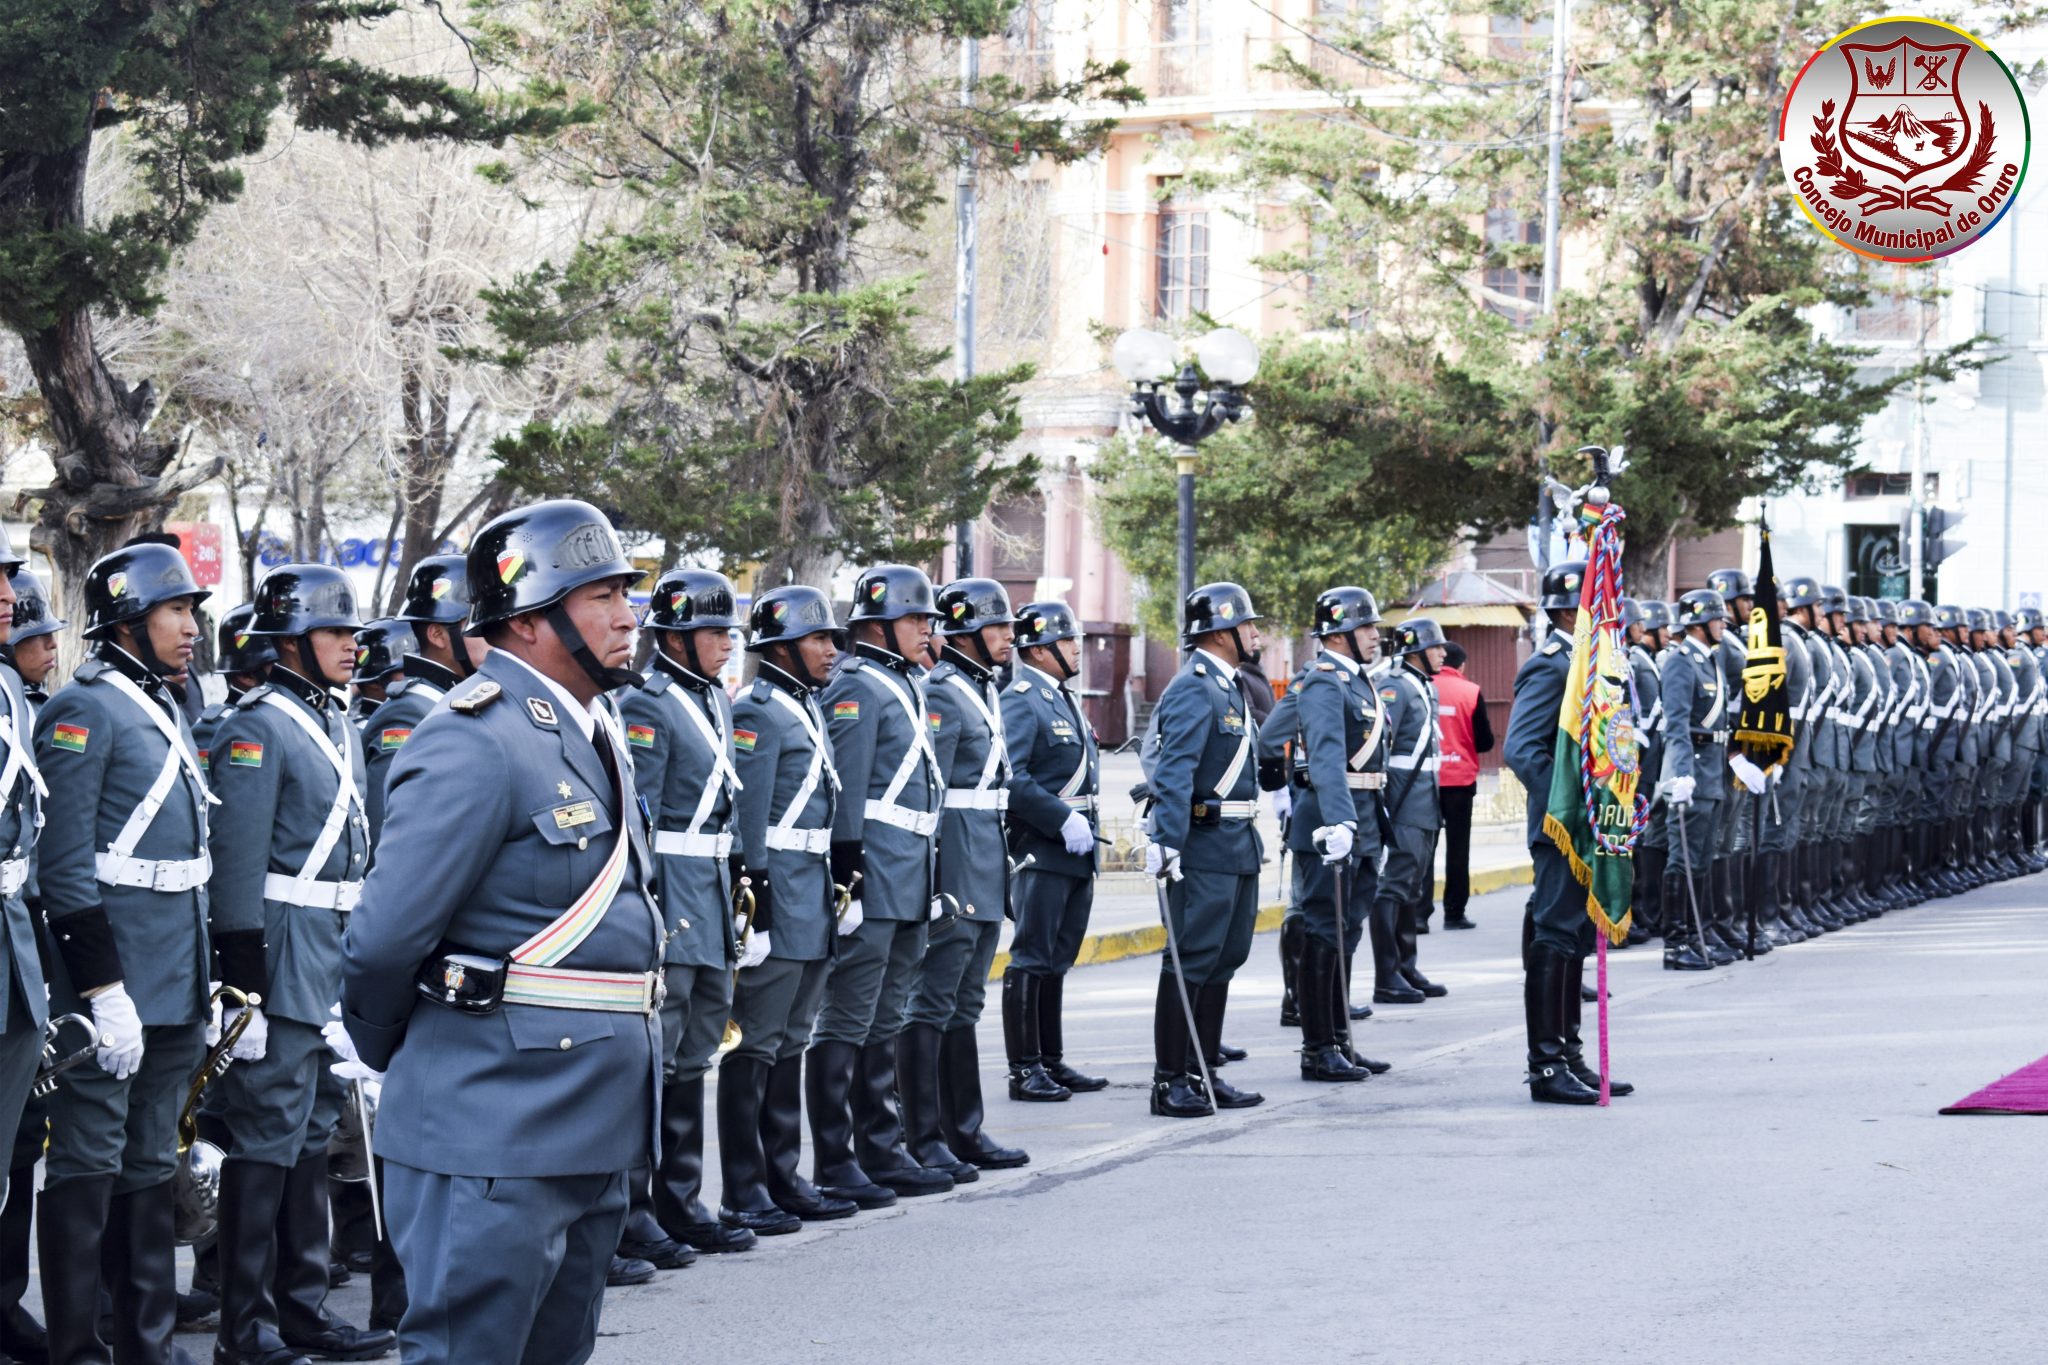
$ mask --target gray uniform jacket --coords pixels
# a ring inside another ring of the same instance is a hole
[[[1526,842],[1529,847],[1552,847],[1543,827],[1554,770],[1558,733],[1572,654],[1572,638],[1554,627],[1548,639],[1522,664],[1514,680],[1514,695],[1503,759],[1527,791]],[[1677,651],[1667,648],[1665,658]]]
[[[1835,713],[1845,681],[1838,673],[1834,653],[1822,631],[1803,632],[1813,679],[1813,691],[1806,710],[1805,732],[1812,765],[1817,768],[1832,770],[1838,768]]]
[[[615,785],[595,744],[617,745],[601,724],[589,740],[550,687],[521,661],[496,651],[415,730],[390,770],[389,821],[344,943],[342,1006],[347,1027],[367,1065],[386,1070],[376,1134],[378,1156],[421,1170],[449,1175],[523,1177],[613,1173],[647,1162],[655,1144],[660,1028],[658,1015],[506,1003],[488,1015],[458,1011],[421,999],[414,982],[423,963],[439,952],[458,951],[503,958],[556,921],[599,881],[621,838],[626,840],[622,877],[606,911],[583,940],[552,966],[563,970],[639,974],[657,972],[661,926],[652,895],[652,857],[637,802]]]
[[[830,956],[834,932],[832,917],[833,886],[829,856],[836,802],[841,801],[831,742],[813,692],[766,664],[758,677],[733,704],[733,732],[740,791],[736,831],[744,865],[758,886],[767,885],[770,895],[762,902],[768,918],[756,918],[756,928],[770,931],[772,958],[812,962]]]
[[[43,708],[36,727],[35,754],[49,789],[39,853],[39,890],[53,946],[53,999],[61,1012],[76,1009],[82,991],[122,980],[144,1025],[192,1024],[208,1017],[209,911],[203,864],[207,846],[207,795],[183,708],[141,666],[121,655],[120,668],[103,656],[87,660]],[[184,874],[164,873],[157,881],[190,881],[180,890],[158,890],[150,885],[116,885],[99,879],[102,861],[113,871],[112,849],[166,769],[173,742],[116,683],[115,676],[143,690],[147,705],[164,719],[184,757],[177,762],[160,806],[128,851],[130,872],[147,862],[193,868]]]
[[[876,651],[846,656],[820,698],[845,799],[833,815],[833,844],[859,846],[863,879],[857,892],[866,919],[927,920],[932,893],[931,873],[942,783],[930,741],[930,715],[922,682],[900,668],[900,661]]]
[[[1964,689],[1953,647],[1944,641],[1924,657],[1928,673],[1927,710],[1921,726],[1925,740],[1921,754],[1923,766],[1944,770],[1957,763],[1962,743],[1962,733],[1967,725],[1966,707],[1969,695]]]
[[[1010,777],[1001,700],[992,677],[954,659],[944,657],[925,680],[934,750],[945,786],[938,840],[937,888],[957,900],[960,916],[980,922],[1001,923],[1007,898],[1008,868],[1004,824]]]
[[[1256,724],[1231,669],[1205,650],[1193,650],[1159,698],[1154,714],[1160,740],[1158,755],[1149,783],[1152,793],[1151,838],[1162,846],[1180,851],[1185,868],[1241,875],[1256,874],[1264,852],[1255,824],[1257,797]]]
[[[38,1029],[47,1021],[47,1000],[32,916],[27,904],[34,853],[42,817],[41,779],[33,750],[34,713],[19,676],[11,667],[0,666],[0,864],[4,864],[8,888],[0,901],[0,950],[6,957],[0,964],[0,1031],[4,1031],[11,1014],[13,1000],[18,998]]]
[[[1780,623],[1787,675],[1788,715],[1795,743],[1786,764],[1787,780],[1802,781],[1804,773],[1814,765],[1817,724],[1814,714],[1824,680],[1815,671],[1811,635],[1802,627],[1787,617]]]
[[[209,830],[213,868],[209,887],[214,927],[219,934],[262,933],[262,979],[245,979],[243,969],[223,958],[223,981],[240,989],[261,992],[265,1013],[318,1028],[329,1020],[329,1008],[338,998],[342,933],[368,865],[369,835],[364,809],[364,769],[360,731],[322,690],[278,668],[269,684],[252,690],[218,728],[212,786],[221,803]]]
[[[1877,732],[1886,698],[1875,662],[1866,648],[1859,646],[1846,652],[1851,682],[1850,694],[1842,706],[1842,729],[1849,746],[1848,769],[1860,773],[1877,771],[1876,750]]]
[[[653,824],[662,912],[671,936],[663,957],[667,965],[721,967],[729,963],[734,939],[730,932],[732,829],[740,783],[734,763],[732,707],[722,688],[685,674],[658,653],[641,680],[618,694],[639,794]]]
[[[1925,661],[1901,638],[1886,649],[1886,657],[1893,684],[1895,703],[1890,734],[1894,771],[1906,772],[1922,759],[1924,748],[1921,727],[1927,708],[1928,671]]]
[[[372,711],[363,727],[368,819],[373,848],[382,831],[390,768],[414,730],[460,680],[451,671],[417,655],[405,657],[406,675],[387,688],[386,700]]]
[[[1661,729],[1663,714],[1660,678],[1656,658],[1645,645],[1635,644],[1628,647],[1628,657],[1635,690],[1637,736],[1641,746],[1639,761],[1645,796],[1649,796],[1661,767],[1662,749]]]
[[[1728,714],[1727,691],[1721,666],[1706,644],[1690,637],[1665,652],[1660,673],[1661,696],[1665,706],[1663,780],[1688,776],[1695,778],[1694,802],[1705,803],[1724,799],[1727,793],[1726,746],[1732,721]]]
[[[1008,831],[1010,848],[1019,861],[1032,856],[1034,869],[1080,878],[1094,875],[1098,854],[1068,854],[1059,830],[1072,810],[1081,810],[1098,836],[1099,754],[1095,734],[1082,711],[1062,684],[1031,666],[1018,663],[1013,681],[1000,695],[1006,746],[1012,765],[1009,783]]]
[[[1293,812],[1288,830],[1287,847],[1298,852],[1313,851],[1315,829],[1344,823],[1355,826],[1355,850],[1369,858],[1380,850],[1379,804],[1385,797],[1386,768],[1392,740],[1391,716],[1364,669],[1347,659],[1324,650],[1298,676],[1283,703],[1293,703],[1287,711],[1277,706],[1261,739],[1267,750],[1290,737],[1278,734],[1274,723],[1291,713],[1296,744],[1293,768],[1302,779],[1293,788]]]
[[[1388,743],[1386,809],[1393,824],[1435,831],[1440,825],[1438,774],[1440,759],[1440,725],[1437,694],[1431,680],[1403,659],[1378,678],[1379,696],[1387,712]]]
[[[2015,757],[2027,762],[2027,756],[2039,754],[2043,748],[2043,703],[2048,694],[2039,662],[2025,645],[2021,644],[2011,649],[2007,658],[2015,683],[2015,716],[2014,737]]]

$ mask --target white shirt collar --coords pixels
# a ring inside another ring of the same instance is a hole
[[[1227,681],[1235,681],[1237,674],[1237,670],[1234,666],[1227,664],[1214,654],[1206,649],[1198,647],[1193,653],[1206,659],[1215,667],[1220,670]]]
[[[560,703],[562,709],[575,719],[581,732],[586,739],[593,739],[600,708],[595,700],[587,707],[561,684],[509,651],[494,648],[492,653],[498,657],[507,660],[525,670],[544,684]]]
[[[1043,684],[1058,690],[1063,687],[1063,683],[1045,671],[1020,660],[1017,665],[1020,675],[1028,673],[1042,680]]]
[[[1363,666],[1358,662],[1343,654],[1333,650],[1325,649],[1321,652],[1352,676],[1357,676],[1363,673]]]

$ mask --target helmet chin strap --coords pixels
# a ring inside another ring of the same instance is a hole
[[[459,622],[438,623],[449,639],[450,669],[462,681],[474,675],[475,667],[470,658],[465,639]]]
[[[1258,663],[1263,649],[1248,649],[1240,633],[1241,627],[1233,626],[1230,631],[1238,656],[1238,665]]]
[[[610,668],[601,664],[574,624],[562,603],[558,602],[546,609],[544,615],[563,645],[567,648],[588,677],[603,691],[610,691],[635,681],[636,676],[630,668]]]

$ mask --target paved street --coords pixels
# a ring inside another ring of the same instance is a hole
[[[1111,1074],[1112,1090],[1047,1107],[992,1098],[991,1131],[1032,1151],[1034,1163],[959,1191],[771,1241],[754,1254],[712,1259],[608,1297],[599,1365],[665,1362],[1158,1360],[1712,1361],[2036,1361],[2048,1322],[2038,1274],[2048,1195],[2040,1178],[2041,1127],[2013,1118],[1937,1118],[1938,1107],[2048,1051],[2048,876],[1918,908],[1715,974],[1668,974],[1641,948],[1613,956],[1615,1071],[1641,1088],[1606,1112],[1533,1106],[1523,1097],[1517,935],[1520,891],[1475,901],[1479,931],[1423,939],[1423,965],[1453,992],[1423,1007],[1382,1008],[1362,1036],[1396,1070],[1361,1086],[1312,1088],[1294,1077],[1293,1040],[1278,1029],[1274,936],[1262,935],[1235,994],[1229,1037],[1254,1055],[1229,1074],[1269,1095],[1265,1107],[1202,1121],[1153,1120],[1143,1110],[1156,958],[1081,969],[1069,990],[1073,1059]],[[334,1306],[361,1321],[365,1287],[338,1290]],[[992,1018],[983,1042],[992,1075],[1001,1051]]]

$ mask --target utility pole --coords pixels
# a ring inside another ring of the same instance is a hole
[[[954,342],[956,382],[964,383],[975,374],[976,265],[977,253],[976,176],[972,141],[962,138],[956,171],[956,288]],[[974,87],[978,79],[978,39],[964,36],[960,41],[959,105],[964,109],[972,105]],[[972,575],[974,527],[972,521],[959,523],[955,529],[956,578]]]
[[[1923,596],[1925,510],[1924,487],[1925,455],[1924,374],[1915,380],[1911,458],[1908,530],[1908,595],[1917,598]],[[1916,331],[1916,362],[1924,368],[1928,322],[1926,298],[1918,299],[1919,315]]]
[[[1541,312],[1546,315],[1554,311],[1559,284],[1561,208],[1561,165],[1565,120],[1569,0],[1554,0],[1552,45],[1549,78],[1549,107],[1547,165],[1544,205],[1544,252],[1541,289]]]

